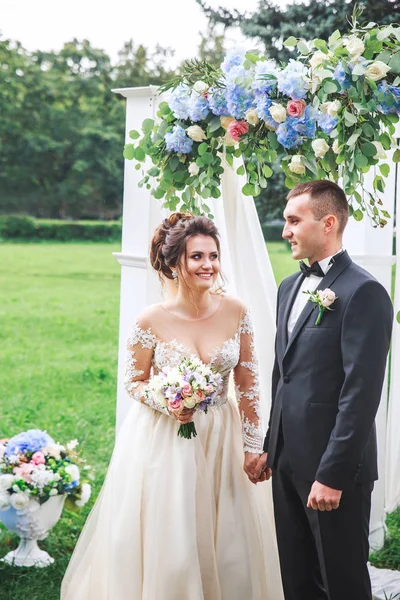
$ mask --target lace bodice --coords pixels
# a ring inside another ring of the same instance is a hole
[[[234,376],[236,395],[242,422],[244,450],[249,452],[262,453],[263,437],[259,399],[258,368],[254,348],[254,336],[249,312],[235,300],[240,310],[233,310],[237,322],[230,337],[225,337],[235,321],[231,314],[226,320],[226,311],[221,311],[206,320],[199,321],[186,321],[162,310],[162,305],[151,306],[150,315],[146,315],[138,320],[128,341],[125,386],[129,396],[169,416],[168,410],[159,404],[155,398],[144,393],[150,377],[157,374],[164,367],[176,367],[184,357],[196,355],[222,375],[223,381],[223,388],[212,409],[217,409],[227,401],[229,378],[232,371]],[[226,304],[228,301],[224,298],[220,302],[232,312],[232,307]],[[204,340],[211,344],[205,352]],[[202,341],[200,351],[196,341]],[[172,332],[177,335],[171,337]]]

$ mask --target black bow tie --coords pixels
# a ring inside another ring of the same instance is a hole
[[[303,262],[305,261],[300,261],[300,266],[301,272],[306,276],[304,277],[309,277],[310,275],[314,275],[318,277],[322,278],[326,275],[325,274],[320,265],[318,262],[314,262],[311,266],[305,265],[307,264]]]

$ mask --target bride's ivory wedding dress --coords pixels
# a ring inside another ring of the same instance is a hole
[[[238,300],[226,296],[221,298],[218,309],[209,318],[192,321],[175,316],[160,304],[149,307],[137,322],[128,344],[127,375],[127,391],[134,400],[118,436],[104,486],[82,532],[62,584],[61,600],[283,600],[274,527],[270,483],[252,484],[243,470],[244,451],[261,453],[263,440],[260,422],[257,361],[254,352],[253,333],[249,314]],[[223,391],[209,413],[195,412],[194,419],[198,436],[189,440],[176,436],[179,424],[155,401],[144,400],[143,391],[150,377],[165,367],[176,366],[185,356],[196,355],[223,375]],[[232,372],[235,388],[230,383]]]

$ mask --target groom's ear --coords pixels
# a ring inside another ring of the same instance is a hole
[[[336,216],[332,214],[328,214],[330,215],[325,216],[323,220],[324,220],[324,234],[329,235],[336,230],[337,230],[338,224],[338,220]]]

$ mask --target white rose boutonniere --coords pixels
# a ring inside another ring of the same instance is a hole
[[[327,310],[335,310],[330,307],[338,298],[334,292],[330,288],[325,288],[327,289],[315,291],[317,292],[306,291],[302,292],[309,296],[309,300],[314,303],[319,307],[319,313],[315,323],[316,326],[320,325],[322,319],[323,313]]]

